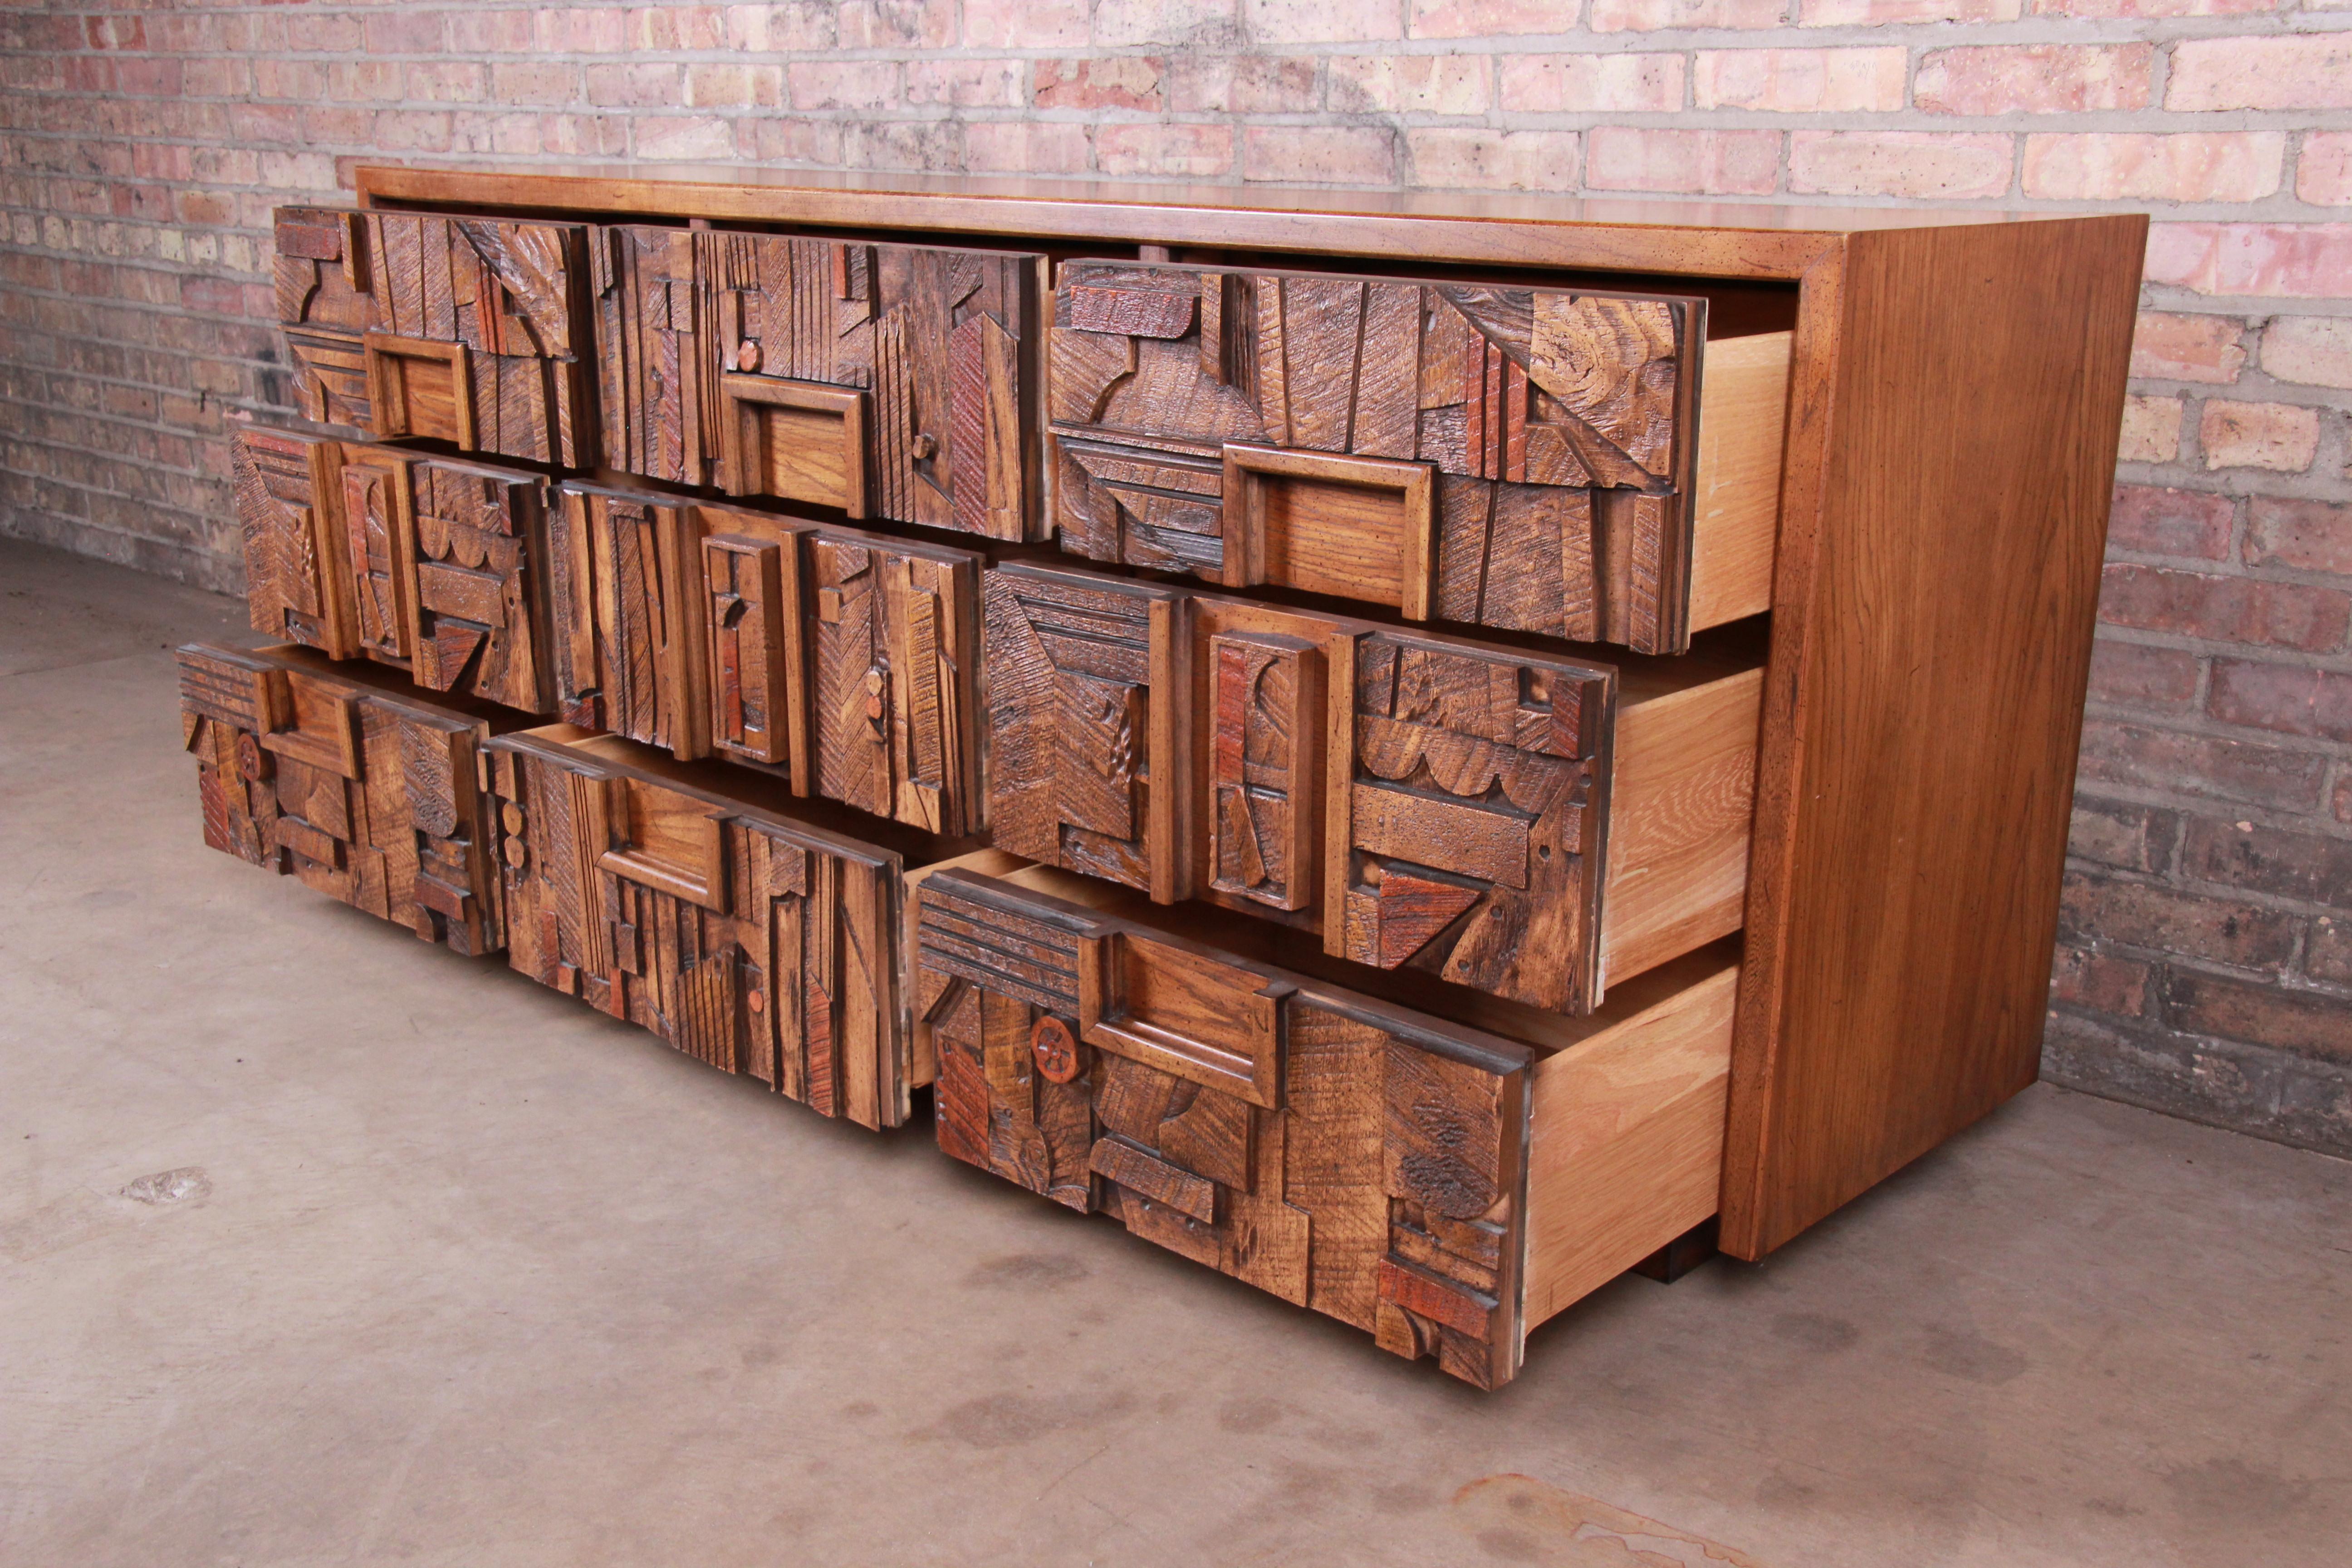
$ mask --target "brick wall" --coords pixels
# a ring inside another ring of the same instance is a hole
[[[238,584],[222,433],[231,419],[284,403],[265,279],[269,207],[332,195],[356,157],[698,161],[1208,181],[1704,194],[1731,199],[2148,208],[2156,215],[2080,790],[2047,1066],[2060,1080],[2352,1153],[2352,531],[2346,405],[2352,383],[2352,0],[814,0],[745,5],[163,5],[111,10],[2,0],[0,305],[0,529],[226,589]]]

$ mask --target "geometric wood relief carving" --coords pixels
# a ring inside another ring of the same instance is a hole
[[[1114,1214],[1138,1237],[1368,1331],[1395,1354],[1434,1357],[1445,1373],[1489,1389],[1516,1373],[1528,1048],[1237,958],[992,878],[949,867],[919,887],[914,1008],[937,1044],[937,1137],[944,1152],[1076,1209]]]
[[[1103,561],[1190,573],[1231,587],[1272,584],[1394,606],[1412,619],[1435,618],[1675,653],[1687,645],[1688,501],[1697,342],[1704,336],[1704,301],[1113,261],[1064,262],[1055,292],[1048,410],[1056,465],[1056,521],[1064,548]]]

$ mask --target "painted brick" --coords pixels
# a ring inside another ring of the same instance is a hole
[[[2222,560],[2228,558],[2235,504],[2229,496],[2210,492],[2126,484],[2117,486],[2111,509],[2108,537],[2110,547],[2154,554]]]
[[[2159,711],[2188,712],[2194,707],[2200,670],[2198,656],[2182,650],[2101,637],[2094,645],[2089,678],[2089,695],[2093,700]]]
[[[2162,223],[2152,226],[2146,271],[2149,282],[2179,286],[2209,295],[2299,298],[2352,298],[2352,225]]]
[[[2185,404],[2179,398],[2133,395],[2126,397],[2119,450],[2120,461],[2167,464],[2178,458]]]
[[[2352,673],[2257,660],[2216,658],[2206,710],[2210,717],[2224,722],[2343,742],[2352,742]]]
[[[2296,193],[2303,201],[2315,205],[2352,205],[2352,132],[2311,132],[2305,135],[2298,156]]]
[[[2331,651],[2342,647],[2352,599],[2336,590],[2251,577],[2197,573],[2117,562],[2104,568],[2099,614],[2104,624],[2309,652]]]
[[[1231,174],[1234,163],[1234,136],[1230,126],[1188,123],[1129,123],[1105,125],[1098,130],[1095,142],[1097,164],[1101,173],[1115,175],[1152,175],[1216,178]]]
[[[2066,201],[2118,200],[2215,203],[2256,201],[2277,193],[2282,183],[2286,141],[2282,132],[2180,134],[2098,133],[2034,134],[2025,138],[2021,186],[2028,196]]]
[[[2211,400],[2203,405],[2200,421],[2200,439],[2206,468],[2254,468],[2297,474],[2309,469],[2317,453],[2318,410],[2284,404]]]
[[[1799,132],[1792,134],[1789,163],[1790,190],[1803,194],[1845,195],[1881,195],[1925,198],[1984,198],[2006,195],[2011,183],[2011,141],[2008,135],[1903,132]]]
[[[1088,167],[1091,150],[1085,125],[1063,122],[1016,121],[1013,122],[973,122],[965,128],[965,166],[972,172],[1051,174],[1084,173]]]
[[[2131,359],[2131,374],[2137,377],[2223,384],[2235,381],[2247,358],[2240,342],[2244,332],[2244,322],[2237,317],[2142,311],[2137,318]]]
[[[1404,18],[1399,0],[1242,0],[1242,16],[1247,37],[1260,43],[1360,43],[1402,37]],[[1132,0],[1139,8],[1157,9],[1154,0]]]
[[[2171,974],[2166,987],[2165,1006],[2174,1026],[2188,1032],[2264,1045],[2331,1061],[2352,1062],[2352,1010],[2336,998],[2243,984],[2214,976],[2181,972]]]
[[[2174,110],[2352,109],[2352,34],[2338,31],[2290,37],[2190,39],[2177,44],[2171,53],[2164,106]]]
[[[1792,0],[1591,0],[1589,26],[1596,33],[1677,29],[1758,29],[1781,26]]]
[[[1396,147],[1393,133],[1383,128],[1253,125],[1244,131],[1243,174],[1245,180],[1346,184],[1390,184],[1396,179]]]
[[[2338,388],[2352,388],[2352,319],[2338,317],[2287,317],[2273,321],[2263,331],[2261,350],[2262,369],[2269,375],[2283,382]]]
[[[1499,132],[1478,128],[1430,128],[1409,131],[1406,138],[1418,184],[1436,188],[1501,188],[1528,190],[1569,190],[1576,184],[1579,159],[1578,137],[1573,132]]]
[[[2078,940],[2090,939],[2189,955],[2241,969],[2278,971],[2292,956],[2297,922],[2289,915],[2237,900],[2194,893],[2116,878],[2069,870],[2061,888],[2060,932]]]
[[[1681,55],[1623,52],[1551,55],[1508,55],[1501,62],[1501,103],[1507,112],[1663,112],[1679,110],[1684,102],[1685,64]]]
[[[1722,195],[1760,195],[1772,193],[1778,180],[1780,133],[1769,131],[1708,131],[1604,125],[1591,132],[1587,141],[1587,184],[1594,189]]]
[[[1484,56],[1389,56],[1336,57],[1328,61],[1328,106],[1335,113],[1376,111],[1463,116],[1485,113],[1488,106],[1489,63]]]
[[[2161,875],[2168,869],[2179,827],[2179,813],[2141,804],[2108,801],[2078,795],[2072,812],[2067,854],[2072,858],[2126,870]]]
[[[2250,503],[2244,557],[2249,565],[2270,565],[2352,576],[2352,503],[2299,499],[2257,496]]]
[[[2053,1002],[2127,1017],[2144,1015],[2151,966],[2140,962],[2093,952],[2078,948],[2062,947],[2053,974]]]
[[[1694,59],[1694,92],[1696,106],[1785,113],[1895,111],[1903,108],[1908,52],[1896,47],[1820,49],[1771,48],[1698,51]]]
[[[1158,110],[1161,106],[1161,84],[1166,67],[1164,59],[1138,56],[1118,56],[1097,59],[1042,60],[1035,63],[1034,100],[1039,107],[1058,109]]]
[[[1915,107],[1932,113],[1982,116],[2018,112],[2053,113],[2138,110],[2149,104],[2155,52],[2149,44],[2069,46],[2049,45],[1954,47],[1931,51],[1921,58],[1912,91]]]
[[[1801,0],[1801,25],[1811,26],[1877,26],[1945,22],[2004,22],[2016,20],[2021,15],[2022,0]]]

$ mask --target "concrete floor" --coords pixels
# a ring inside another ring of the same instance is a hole
[[[167,647],[242,625],[228,601],[33,548],[0,542],[0,1563],[85,1568],[244,1564],[1560,1564],[1981,1565],[2340,1564],[2352,1560],[2352,1165],[2042,1088],[1757,1268],[1718,1260],[1671,1288],[1622,1279],[1538,1333],[1518,1382],[1490,1397],[1377,1352],[1367,1340],[941,1158],[920,1129],[879,1138],[761,1095],[488,963],[462,960],[202,847]]]

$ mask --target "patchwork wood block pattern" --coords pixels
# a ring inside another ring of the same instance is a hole
[[[715,753],[789,777],[795,793],[837,802],[935,834],[960,837],[979,824],[978,685],[980,556],[970,552],[730,507],[566,481],[558,514],[556,619],[564,629],[558,679],[566,719],[663,747],[684,758]]]
[[[575,468],[596,462],[584,226],[502,218],[291,207],[277,212],[275,275],[278,318],[286,331],[306,416],[379,437],[421,437],[478,451]]]
[[[462,953],[491,952],[505,944],[500,887],[491,858],[492,817],[477,784],[476,760],[482,745],[499,730],[518,723],[478,704],[454,705],[424,693],[394,689],[362,666],[338,668],[296,647],[248,652],[195,644],[178,650],[184,741],[198,762],[205,839],[208,846],[278,872]]]
[[[938,1142],[946,1152],[1076,1210],[1114,1214],[1136,1235],[1286,1299],[1373,1332],[1381,1347],[1409,1357],[1433,1356],[1445,1372],[1485,1388],[1506,1382],[1517,1369],[1528,1048],[951,866],[925,877],[919,889],[914,1008],[936,1044]]]
[[[331,439],[250,427],[236,433],[232,445],[233,485],[247,573],[249,621],[255,630],[317,649],[333,658],[360,656],[357,608],[341,506],[342,447]]]
[[[1617,682],[1612,668],[1088,574],[1010,564],[990,570],[985,586],[992,842],[1018,855],[1143,889],[1160,903],[1193,897],[1321,932],[1327,952],[1381,969],[1410,968],[1543,1008],[1587,1011],[1601,995],[1599,867],[1610,806],[1608,752]]]
[[[496,798],[510,963],[520,972],[653,1032],[677,1048],[722,1070],[749,1076],[822,1113],[877,1129],[904,1122],[915,1078],[900,984],[900,856],[684,780],[655,753],[569,726],[552,726],[503,737],[489,748],[488,773]]]
[[[1393,606],[1403,614],[1668,653],[1687,645],[1695,406],[1706,309],[1704,300],[1079,259],[1061,265],[1055,296],[1048,406],[1056,467],[1055,521],[1064,548],[1095,559],[1191,574],[1229,586],[1274,584]]]

